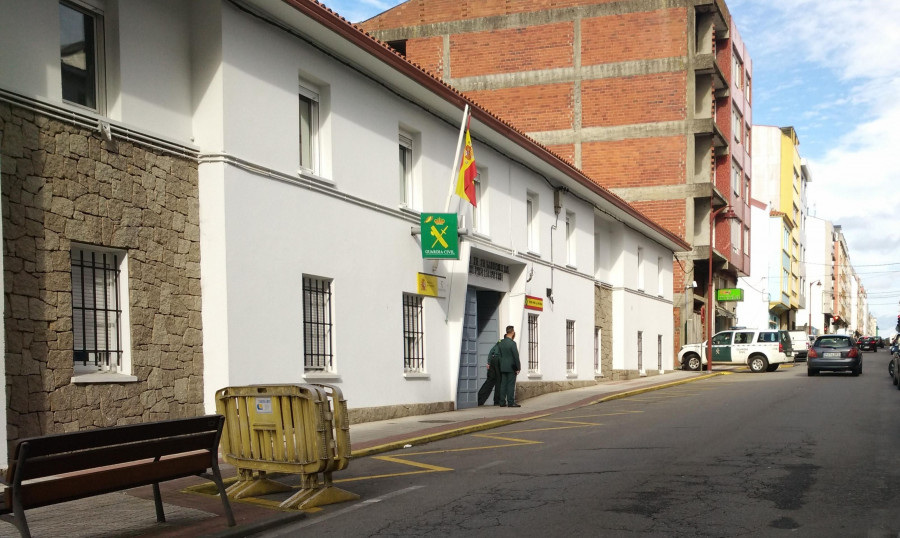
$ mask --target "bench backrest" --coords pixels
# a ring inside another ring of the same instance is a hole
[[[169,420],[49,435],[22,439],[16,444],[7,474],[8,483],[13,481],[18,466],[23,465],[21,480],[40,478],[66,473],[148,459],[156,459],[172,455],[195,451],[207,451],[216,456],[224,418],[218,414],[199,417]]]

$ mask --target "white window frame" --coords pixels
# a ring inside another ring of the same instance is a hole
[[[302,81],[298,87],[298,131],[299,139],[298,156],[300,172],[315,175],[320,174],[321,164],[320,150],[321,146],[320,136],[321,132],[320,115],[320,93],[314,86]]]
[[[404,357],[403,364],[405,373],[426,373],[424,330],[424,313],[422,296],[409,293],[403,293],[403,349]]]
[[[732,51],[732,78],[737,89],[743,88],[744,84],[743,85],[744,76],[743,63],[737,53],[736,49],[733,48]]]
[[[94,69],[93,76],[93,106],[89,104],[66,99],[63,87],[66,79],[63,68],[62,49],[62,43],[60,43],[60,92],[63,102],[101,114],[106,114],[106,97],[105,34],[104,30],[105,26],[103,11],[94,5],[89,5],[84,2],[69,0],[60,0],[59,9],[66,8],[81,14],[92,19],[92,34],[94,42],[92,58],[85,56],[84,61],[86,67],[89,61],[93,64]],[[60,41],[62,41],[62,23],[60,19]]]
[[[489,173],[487,168],[483,164],[479,163],[477,170],[477,174],[474,180],[475,195],[477,205],[472,208],[472,229],[480,235],[488,236],[490,232],[488,213],[488,191]]]
[[[303,365],[305,373],[335,373],[334,332],[334,284],[333,279],[304,274],[302,284],[303,292],[302,297]]]
[[[743,120],[742,116],[738,110],[735,107],[732,111],[732,124],[733,138],[737,141],[738,145],[742,143],[743,131]]]
[[[401,204],[409,208],[413,208],[415,196],[414,189],[414,174],[413,139],[412,135],[401,131],[398,136],[399,140],[398,148],[399,152],[399,178],[400,196]]]
[[[659,297],[663,297],[665,294],[665,274],[663,270],[663,259],[660,255],[657,258],[657,282],[658,288],[657,293]]]
[[[526,222],[527,248],[529,252],[539,254],[539,230],[538,195],[529,191],[526,195]]]
[[[658,352],[657,356],[658,360],[658,369],[660,373],[664,373],[663,360],[663,335],[658,333],[657,338],[657,342]]]
[[[645,372],[643,366],[643,331],[637,331],[637,368],[640,374],[644,376]]]
[[[741,167],[736,162],[732,161],[731,164],[732,174],[732,189],[736,197],[741,197],[741,193],[743,188],[743,171]]]
[[[127,253],[123,250],[73,243],[70,250],[72,293],[73,371],[73,382],[116,381],[136,381],[136,377],[130,376],[132,369],[131,357],[130,320]],[[112,341],[106,336],[100,343],[98,331],[93,329],[93,337],[86,335],[89,329],[88,316],[93,315],[95,327],[100,320],[98,316],[103,316],[105,327],[104,334],[114,333]],[[79,282],[83,283],[85,278],[92,278],[94,293],[90,293]],[[97,284],[105,288],[104,298],[98,301]],[[75,360],[79,353],[85,353],[79,362]],[[116,374],[108,378],[96,374]],[[110,322],[109,315],[116,318]],[[89,345],[92,338],[94,346]]]
[[[527,329],[526,334],[528,369],[529,374],[540,375],[539,338],[539,314],[528,313],[527,318]]]
[[[575,320],[566,319],[566,370],[568,375],[571,376],[576,373],[575,333]]]
[[[640,291],[644,291],[646,287],[645,278],[645,272],[644,247],[637,247],[637,289]]]
[[[577,267],[576,230],[576,217],[575,213],[571,211],[566,211],[566,253],[567,265],[573,268]]]

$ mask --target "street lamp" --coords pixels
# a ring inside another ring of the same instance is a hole
[[[708,288],[707,301],[708,305],[706,334],[707,338],[707,371],[711,373],[712,367],[712,345],[711,341],[712,333],[712,325],[714,318],[714,311],[716,303],[713,294],[713,263],[715,222],[721,212],[726,211],[721,216],[727,219],[733,219],[738,217],[729,205],[713,210],[711,205],[710,222],[709,258],[708,279]]]
[[[808,335],[811,335],[811,328],[812,310],[811,308],[812,304],[811,293],[811,289],[813,285],[822,286],[822,281],[818,280],[814,282],[810,282],[809,287],[809,292],[807,296],[808,304],[809,315],[808,328]]]

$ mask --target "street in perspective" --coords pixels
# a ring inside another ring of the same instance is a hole
[[[884,350],[865,354],[863,376],[832,372],[809,378],[803,361],[761,376],[743,368],[693,382],[535,418],[507,426],[354,460],[339,482],[365,500],[325,508],[292,525],[262,534],[267,537],[313,534],[317,536],[728,536],[896,536],[900,530],[900,513],[894,508],[899,472],[893,462],[900,429],[893,410],[900,395],[888,373],[889,353]]]

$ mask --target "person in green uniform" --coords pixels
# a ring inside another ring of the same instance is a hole
[[[499,405],[499,382],[500,378],[499,367],[499,348],[500,340],[490,349],[487,366],[488,371],[486,380],[478,392],[478,405],[483,406],[493,391],[493,403],[495,406]]]
[[[500,356],[499,363],[500,376],[499,391],[499,406],[504,407],[521,407],[515,401],[515,386],[516,378],[521,368],[517,346],[514,340],[515,336],[514,326],[511,325],[506,327],[506,333],[503,339],[498,343]]]

